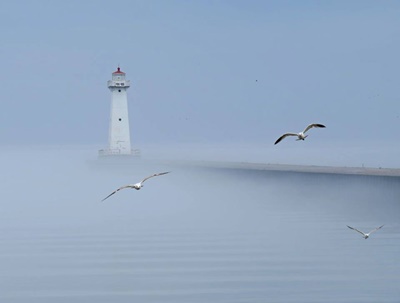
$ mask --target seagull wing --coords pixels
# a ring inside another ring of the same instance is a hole
[[[287,133],[283,135],[279,138],[278,138],[274,144],[276,145],[278,143],[286,137],[289,136],[298,136],[298,134],[294,133]]]
[[[171,172],[163,172],[161,173],[157,173],[147,177],[143,179],[140,183],[142,183],[151,178],[157,176],[163,175]]]
[[[127,186],[123,186],[117,189],[110,194],[101,201],[104,201],[105,200],[117,192],[123,189],[133,187],[130,185],[125,185]]]
[[[303,132],[304,133],[305,133],[310,129],[315,127],[318,128],[325,128],[326,126],[322,124],[311,124],[307,126]]]
[[[382,228],[384,225],[383,225],[379,227],[378,227],[368,233],[371,234],[373,232],[374,232]]]
[[[366,234],[359,230],[355,228],[351,227],[347,225],[347,227],[358,232],[364,236],[366,235]]]

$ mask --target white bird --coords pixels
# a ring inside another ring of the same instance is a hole
[[[130,188],[134,189],[139,190],[143,187],[143,183],[147,180],[153,177],[163,175],[168,173],[170,172],[163,172],[161,173],[157,173],[149,176],[145,178],[141,181],[137,183],[133,184],[129,184],[121,187],[117,189],[110,194],[101,201],[103,201],[105,200],[117,192],[121,190],[126,188]]]
[[[363,235],[364,239],[370,238],[369,237],[371,233],[376,231],[382,228],[384,225],[381,226],[376,228],[368,233],[365,233],[357,229],[347,225],[347,227],[358,232]]]
[[[306,132],[310,129],[315,127],[318,128],[324,128],[327,126],[320,124],[309,124],[302,132],[298,133],[286,133],[284,134],[276,140],[275,145],[285,138],[285,137],[290,136],[296,136],[299,138],[296,140],[303,140],[309,135],[305,135]]]

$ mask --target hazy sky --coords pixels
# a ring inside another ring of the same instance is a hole
[[[134,145],[151,144],[271,144],[285,131],[301,131],[310,121],[327,124],[326,130],[312,130],[314,141],[321,145],[343,146],[350,143],[356,145],[396,146],[400,123],[399,64],[400,44],[400,1],[113,1],[49,1],[4,1],[0,3],[2,87],[1,92],[2,108],[0,112],[2,145],[25,144],[107,144],[110,94],[106,84],[119,63],[132,85],[128,92],[132,140]],[[285,146],[294,146],[300,142],[289,141]]]

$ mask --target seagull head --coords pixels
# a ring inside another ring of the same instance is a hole
[[[139,189],[143,186],[141,183],[137,183],[133,185],[134,188],[138,190]]]

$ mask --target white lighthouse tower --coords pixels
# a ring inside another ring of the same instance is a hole
[[[104,156],[123,155],[127,156],[134,155],[138,155],[139,150],[132,150],[130,139],[129,118],[128,113],[127,90],[130,86],[130,81],[126,79],[126,74],[120,70],[119,66],[116,71],[112,73],[112,80],[109,80],[107,84],[112,94],[109,128],[109,144],[108,149],[99,150],[99,156]]]

